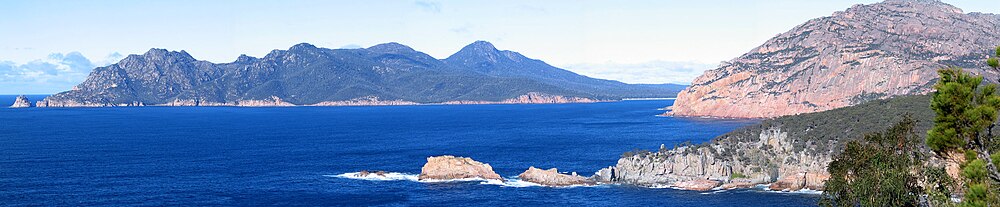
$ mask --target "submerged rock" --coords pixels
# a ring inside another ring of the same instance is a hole
[[[374,174],[376,176],[382,177],[386,177],[386,172],[384,171],[376,171],[373,173],[372,172],[365,170],[363,170],[354,175],[356,176],[354,177],[367,177],[372,176],[372,174]]]
[[[12,108],[26,108],[31,107],[31,105],[28,99],[24,95],[21,95],[17,96],[14,103],[9,107]]]
[[[692,180],[677,182],[672,185],[674,187],[686,190],[705,191],[711,190],[721,185],[721,181],[702,179],[695,179],[697,180]]]
[[[518,176],[521,180],[547,186],[561,186],[584,185],[595,185],[596,182],[585,177],[579,176],[575,174],[569,175],[559,173],[555,167],[548,170],[543,170],[532,166],[527,170]]]
[[[465,157],[457,157],[449,155],[428,157],[427,162],[422,168],[418,180],[443,180],[464,179],[475,178],[491,180],[504,180],[501,176],[494,172],[492,168],[489,164],[482,163]]]

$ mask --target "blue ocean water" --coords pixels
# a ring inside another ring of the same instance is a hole
[[[750,120],[721,120],[656,117],[657,109],[672,104],[671,100],[584,104],[534,105],[487,105],[257,108],[207,107],[71,108],[0,109],[0,206],[40,205],[91,206],[95,205],[354,206],[529,206],[537,205],[586,206],[658,205],[665,206],[814,206],[817,195],[766,192],[758,190],[736,190],[706,193],[668,189],[655,189],[613,185],[563,188],[485,184],[478,182],[423,183],[405,180],[377,181],[341,178],[336,176],[361,170],[382,170],[410,175],[418,174],[427,157],[446,154],[470,157],[491,164],[500,175],[512,178],[531,166],[546,168],[556,167],[565,172],[574,171],[586,176],[603,167],[614,165],[621,153],[637,148],[654,150],[664,143],[668,146],[685,141],[699,143],[738,127],[754,123]],[[0,96],[0,103],[11,103],[14,96]]]

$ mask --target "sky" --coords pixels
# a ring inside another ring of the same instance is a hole
[[[196,58],[216,62],[232,62],[241,54],[260,57],[275,49],[286,49],[295,44],[305,42],[328,48],[358,48],[388,42],[398,42],[442,59],[476,40],[490,41],[500,49],[514,51],[584,75],[633,83],[688,83],[705,70],[714,68],[719,62],[732,59],[763,43],[768,39],[810,19],[826,16],[859,3],[868,4],[875,0],[710,0],[688,1],[665,0],[631,1],[551,0],[542,1],[414,0],[380,1],[332,1],[286,0],[277,1],[227,0],[202,1],[198,0],[102,0],[80,1],[50,0],[0,0],[0,94],[46,94],[67,90],[84,79],[92,68],[113,63],[128,54],[141,54],[153,47],[186,51]],[[1000,13],[1000,4],[987,0],[945,0],[968,12]]]

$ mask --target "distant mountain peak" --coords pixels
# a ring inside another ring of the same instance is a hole
[[[299,43],[289,48],[289,51],[311,50],[319,49],[317,47],[311,44],[307,43]]]
[[[193,57],[184,50],[178,51],[170,51],[165,49],[157,48],[152,48],[142,55],[141,54],[141,58],[154,60],[165,59],[171,59],[169,58],[177,59],[195,61]],[[125,59],[131,58],[140,58],[135,55],[131,55]]]
[[[912,12],[927,13],[950,13],[961,14],[963,13],[962,9],[938,0],[887,0],[882,2],[867,5],[861,4],[856,5],[842,12],[837,12],[836,14],[863,12],[880,13],[886,13],[886,14],[899,12],[914,13]],[[837,17],[841,15],[833,15]]]
[[[487,41],[482,40],[478,40],[465,47],[479,50],[483,51],[496,50],[497,50],[493,44]]]
[[[248,63],[257,60],[257,58],[255,57],[249,56],[245,54],[241,54],[234,63]]]
[[[414,52],[415,50],[408,46],[395,42],[388,42],[390,43],[385,43],[372,46],[368,48],[367,49],[374,52],[385,53],[391,53],[410,52]]]

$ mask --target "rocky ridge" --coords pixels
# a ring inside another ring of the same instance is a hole
[[[196,59],[184,51],[168,51],[164,49],[152,49],[142,55],[130,55],[119,62],[105,67],[95,68],[85,81],[71,90],[50,96],[38,102],[39,107],[175,106],[328,106],[499,103],[552,103],[593,102],[597,100],[617,100],[630,97],[674,97],[673,89],[653,85],[631,84],[591,78],[549,65],[542,61],[526,57],[515,52],[497,49],[487,42],[477,41],[447,59],[438,59],[398,43],[387,43],[359,49],[326,49],[305,43],[297,44],[285,50],[274,50],[262,58],[243,55],[230,63],[213,63]]]
[[[977,13],[963,13],[961,9],[935,0],[888,0],[879,4],[857,5],[829,16],[811,20],[771,39],[741,56],[721,64],[719,68],[707,71],[679,94],[672,109],[667,115],[748,118],[763,118],[822,111],[858,104],[870,100],[902,95],[928,93],[937,76],[936,70],[948,66],[962,67],[971,72],[987,76],[987,80],[996,80],[998,73],[987,69],[982,63],[991,48],[1000,43],[1000,15]]]

